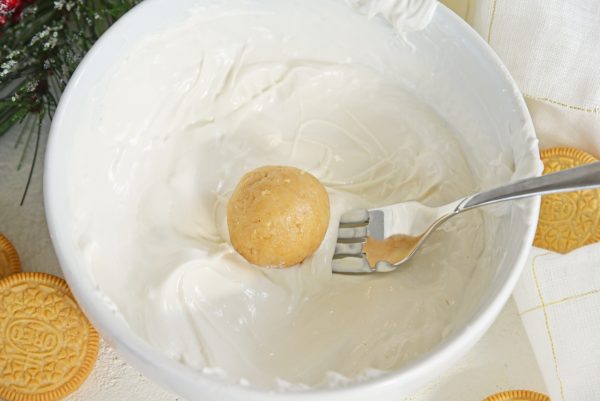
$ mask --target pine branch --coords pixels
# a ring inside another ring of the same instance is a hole
[[[42,124],[45,116],[52,118],[61,94],[74,71],[85,54],[102,33],[113,23],[141,0],[0,0],[0,136],[20,123],[19,144],[23,137],[30,138],[37,132],[33,158],[30,167],[30,172],[23,196],[24,200],[35,164],[40,137],[48,134],[42,130]],[[21,148],[22,156],[17,169],[21,168],[23,159],[28,147],[29,139]]]

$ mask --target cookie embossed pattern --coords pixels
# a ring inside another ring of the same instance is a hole
[[[0,398],[10,401],[50,401],[62,398],[79,387],[91,372],[97,357],[99,336],[81,312],[71,294],[66,282],[60,278],[42,273],[19,273],[0,280],[0,362]]]
[[[541,210],[534,242],[535,246],[561,253],[567,253],[580,247],[600,241],[600,189],[587,190],[542,196]],[[544,174],[548,174],[587,164],[598,161],[594,156],[573,148],[560,147],[543,150],[540,155],[544,165]]]

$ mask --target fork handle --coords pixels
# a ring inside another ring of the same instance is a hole
[[[600,162],[595,162],[590,164],[543,176],[523,179],[510,184],[479,193],[466,198],[457,207],[455,211],[459,212],[477,207],[504,201],[540,195],[594,188],[600,187]]]

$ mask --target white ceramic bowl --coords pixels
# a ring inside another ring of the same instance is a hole
[[[94,83],[98,82],[108,68],[123,57],[140,38],[183,20],[191,6],[205,0],[147,0],[119,20],[97,43],[80,65],[62,97],[52,126],[46,157],[44,184],[46,213],[51,236],[66,279],[84,311],[106,340],[130,363],[152,379],[190,400],[248,401],[291,400],[335,400],[394,399],[410,393],[439,374],[453,361],[468,351],[491,325],[512,292],[523,266],[533,238],[540,199],[521,200],[510,207],[495,240],[498,248],[490,260],[488,283],[484,288],[468,288],[467,318],[459,323],[459,328],[434,349],[399,370],[379,378],[340,389],[282,393],[261,391],[221,383],[164,356],[144,342],[114,316],[75,256],[75,242],[68,223],[71,218],[68,195],[69,156],[85,102]],[[482,187],[489,187],[511,179],[493,161],[502,160],[517,172],[511,178],[538,175],[541,170],[533,127],[525,105],[515,84],[498,58],[476,32],[444,6],[439,5],[429,27],[423,32],[410,34],[406,37],[415,47],[416,62],[405,70],[406,77],[415,82],[425,79],[435,81],[421,94],[461,135],[460,141]]]

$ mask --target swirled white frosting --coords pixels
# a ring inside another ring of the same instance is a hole
[[[235,382],[262,387],[311,387],[332,385],[395,369],[436,345],[451,330],[456,307],[484,246],[477,212],[448,222],[409,265],[396,273],[370,276],[332,276],[330,266],[336,232],[330,229],[319,251],[299,266],[280,270],[255,268],[237,255],[228,242],[225,214],[227,198],[242,175],[257,166],[272,164],[292,165],[309,171],[321,180],[330,193],[333,226],[342,212],[358,206],[373,206],[414,199],[437,205],[469,193],[476,187],[451,128],[411,90],[395,66],[408,62],[397,50],[398,35],[384,20],[367,18],[340,0],[260,1],[234,0],[200,6],[184,23],[144,40],[99,83],[86,111],[86,124],[74,145],[73,200],[77,235],[86,266],[117,312],[137,334],[169,356],[190,366]],[[373,1],[401,28],[402,4],[409,10],[417,1]],[[417,7],[421,19],[405,23],[412,28],[420,27],[430,14]]]
[[[393,27],[396,31],[401,33],[422,30],[429,24],[434,13],[437,0],[348,0],[346,1],[371,18],[377,15],[383,16]]]

